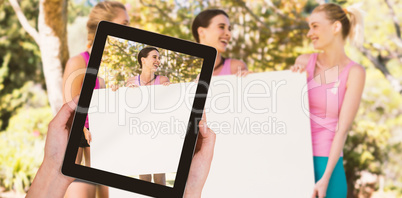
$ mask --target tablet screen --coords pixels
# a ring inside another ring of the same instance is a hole
[[[88,130],[86,135],[82,135],[76,163],[85,166],[166,186],[173,188],[185,137],[187,130],[197,86],[197,78],[200,73],[203,62],[202,58],[197,57],[108,35],[105,44],[94,90],[88,111],[88,116],[85,126]]]

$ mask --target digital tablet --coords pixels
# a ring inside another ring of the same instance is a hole
[[[216,49],[211,47],[184,40],[109,22],[103,21],[99,23],[90,57],[84,79],[77,108],[74,118],[62,168],[63,174],[88,182],[104,185],[154,197],[183,197],[191,163],[198,135],[198,124],[201,119],[207,95],[217,53]],[[88,142],[84,135],[84,128],[88,129],[91,139],[88,146]]]

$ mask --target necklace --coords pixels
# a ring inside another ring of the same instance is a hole
[[[150,83],[154,80],[155,80],[155,79],[157,75],[155,74],[154,73],[154,77],[149,81],[144,84],[145,85],[149,84]],[[138,75],[138,82],[141,87],[141,82],[140,75]]]

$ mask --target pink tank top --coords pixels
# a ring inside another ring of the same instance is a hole
[[[326,84],[323,82],[317,82],[314,79],[314,72],[318,54],[312,54],[307,65],[308,81],[308,91],[310,115],[311,131],[312,135],[313,153],[314,156],[321,156],[328,157],[338,124],[339,116],[346,90],[346,84],[350,68],[355,63],[352,61],[345,67],[340,72],[338,76],[338,81]],[[316,78],[320,80],[322,78]],[[343,156],[342,152],[341,156]]]
[[[134,83],[139,86],[142,86],[140,82],[140,75],[137,75],[136,77],[135,75],[135,79]],[[160,77],[158,74],[152,84],[153,85],[160,85]]]
[[[87,67],[88,65],[89,58],[89,54],[86,50],[86,52],[83,52],[80,54],[84,59]],[[96,79],[96,83],[94,89],[99,89],[100,87],[99,83],[99,79],[97,77]],[[85,127],[88,128],[89,128],[88,115],[85,123]]]
[[[225,59],[224,63],[222,67],[223,67],[219,74],[218,75],[218,76],[223,75],[231,75],[231,65],[230,67],[231,60],[232,59],[229,58]]]

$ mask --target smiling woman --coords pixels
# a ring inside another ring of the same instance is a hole
[[[127,81],[126,86],[131,87],[135,86],[154,85],[158,85],[160,84],[165,85],[169,85],[170,83],[169,79],[165,76],[156,75],[155,72],[156,72],[160,65],[160,58],[159,51],[157,48],[151,47],[145,47],[138,53],[138,57],[137,59],[141,68],[141,74],[130,78]]]
[[[192,27],[192,32],[194,37],[197,42],[203,44],[216,48],[218,52],[216,62],[215,61],[213,76],[222,75],[228,75],[233,74],[240,73],[240,75],[247,75],[248,72],[246,64],[243,61],[235,59],[225,58],[221,55],[226,51],[227,46],[230,41],[231,37],[231,27],[228,14],[222,10],[216,9],[211,9],[200,12],[196,17],[193,22]]]
[[[323,4],[315,8],[309,19],[309,23],[310,29],[307,35],[312,41],[315,49],[323,51],[322,53],[308,54],[302,55],[297,58],[293,71],[301,71],[305,69],[308,75],[308,91],[314,166],[315,178],[316,184],[313,190],[313,197],[342,198],[347,198],[347,186],[343,162],[343,155],[342,151],[348,134],[349,128],[353,121],[358,110],[365,82],[365,71],[363,67],[353,61],[346,55],[344,47],[347,40],[355,44],[360,44],[363,37],[362,32],[363,23],[362,18],[361,11],[353,7],[347,9],[343,9],[337,4],[330,3]]]

